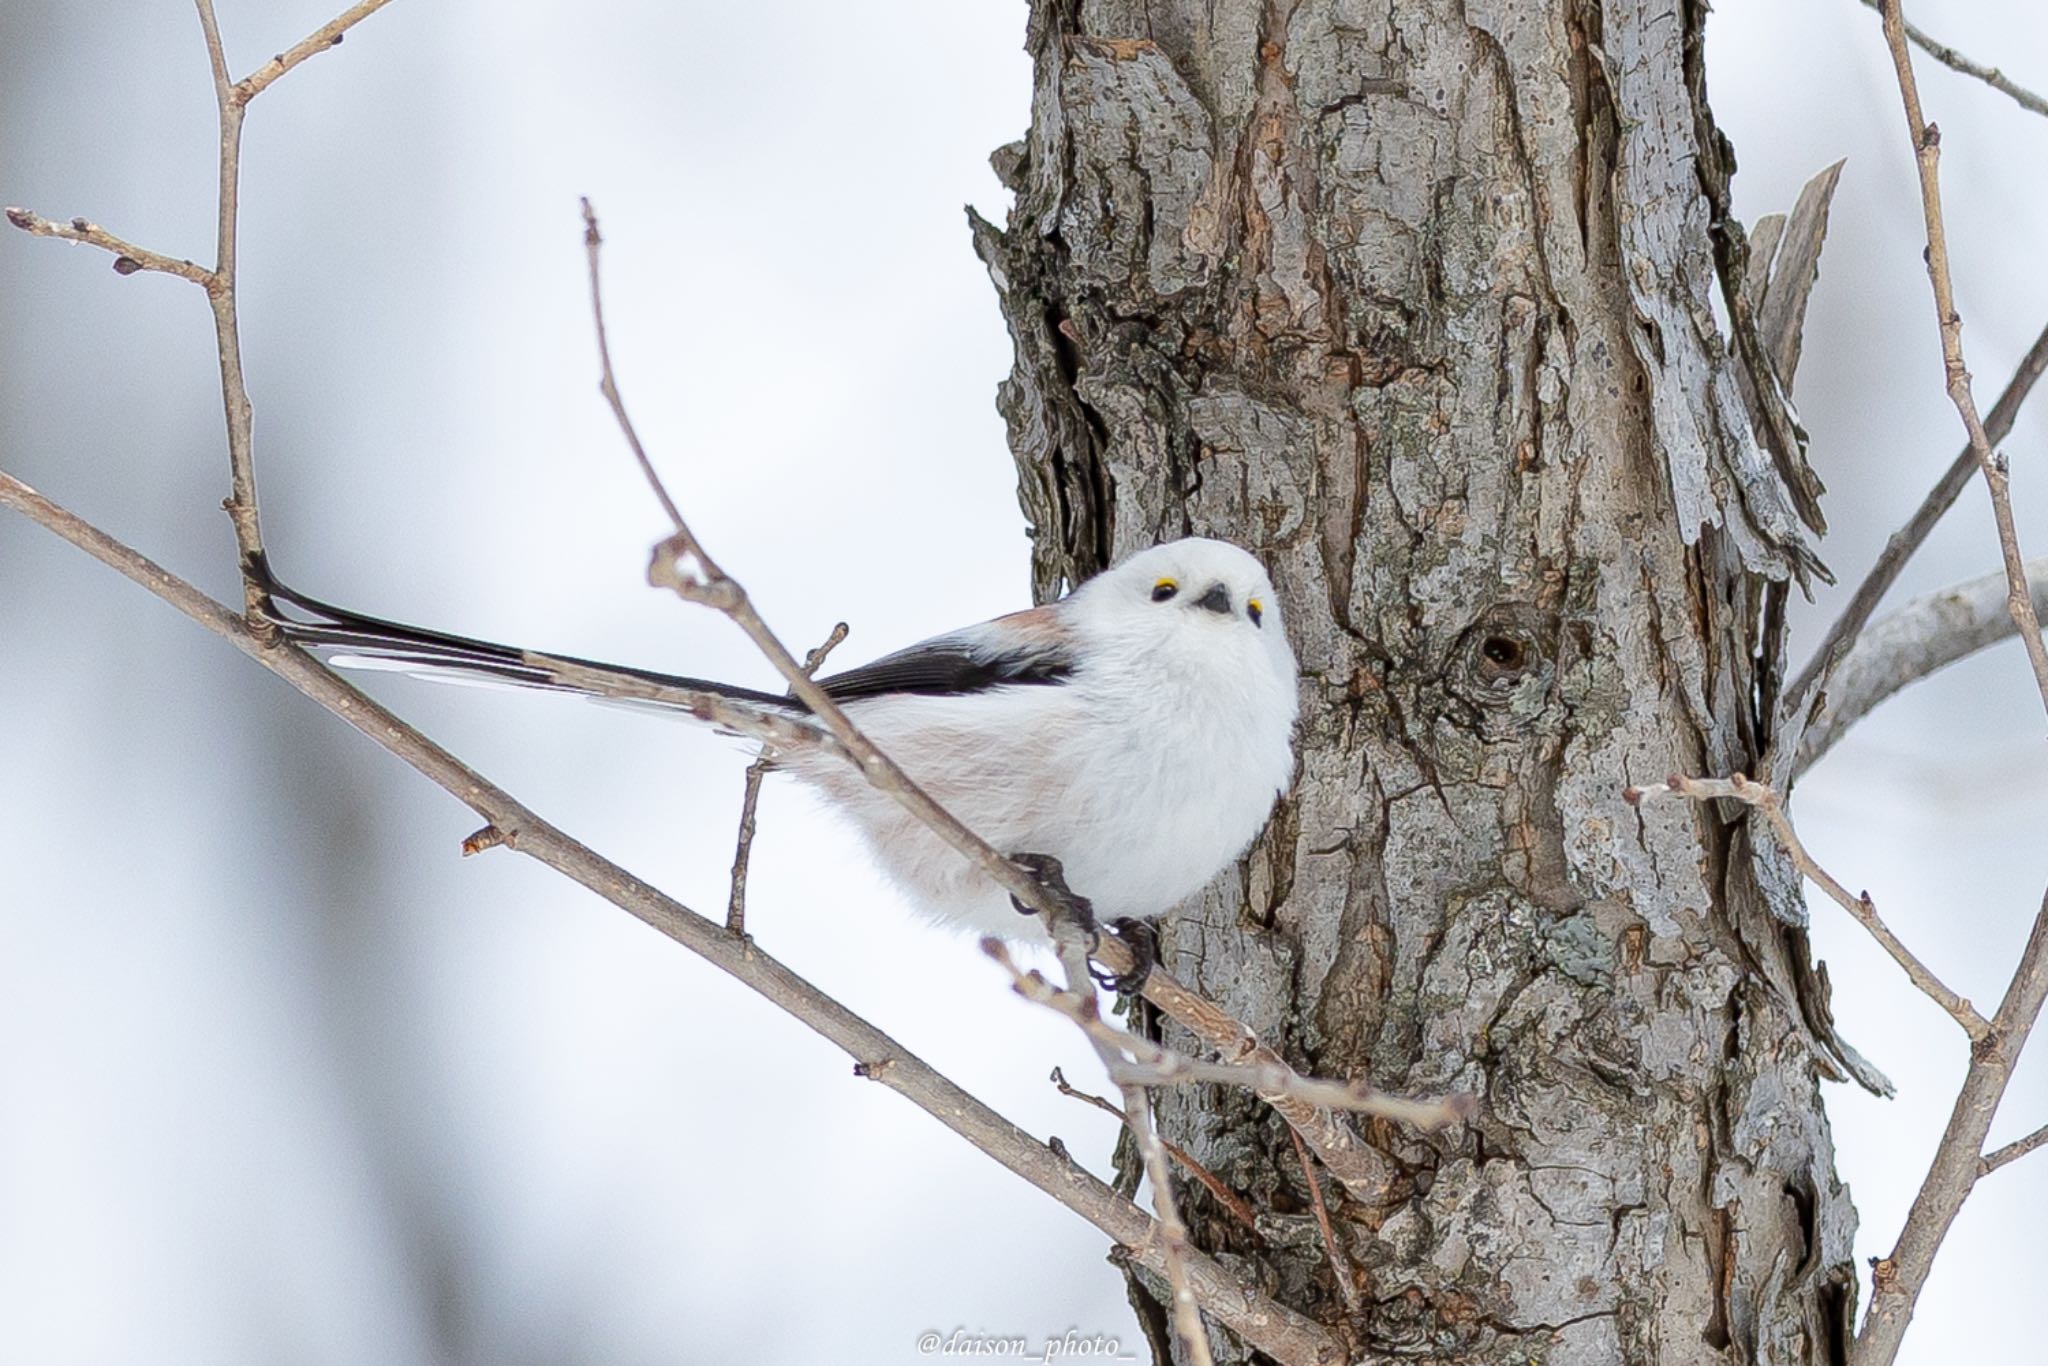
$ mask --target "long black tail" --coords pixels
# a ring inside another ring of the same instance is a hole
[[[805,712],[801,705],[786,697],[702,679],[667,674],[569,656],[559,656],[410,626],[342,609],[292,589],[277,578],[261,554],[245,561],[246,574],[273,600],[271,619],[291,642],[319,652],[337,666],[396,669],[426,677],[479,680],[702,713],[687,695],[698,694],[769,709],[781,715]],[[277,605],[284,604],[307,619],[285,614]]]

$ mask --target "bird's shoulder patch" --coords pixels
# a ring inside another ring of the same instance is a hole
[[[1018,643],[1050,649],[1063,646],[1069,642],[1069,634],[1058,612],[1052,606],[1039,606],[1003,615],[988,622],[980,629],[994,634],[999,631],[1014,638]]]

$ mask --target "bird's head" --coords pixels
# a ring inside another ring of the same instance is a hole
[[[1165,650],[1173,655],[1216,660],[1241,668],[1260,667],[1292,689],[1296,668],[1284,627],[1280,605],[1265,567],[1253,556],[1234,544],[1209,538],[1185,538],[1140,551],[1082,585],[1073,596],[1074,605],[1095,626],[1141,648]]]

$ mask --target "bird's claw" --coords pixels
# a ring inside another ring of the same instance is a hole
[[[1127,947],[1134,961],[1130,971],[1121,974],[1113,973],[1091,966],[1091,975],[1100,987],[1120,997],[1139,994],[1158,961],[1158,931],[1151,922],[1128,917],[1115,920],[1107,927],[1110,933]]]
[[[1059,859],[1050,855],[1031,853],[1010,854],[1010,861],[1026,871],[1047,895],[1058,915],[1071,919],[1088,935],[1090,952],[1099,945],[1099,933],[1091,902],[1071,889],[1065,881],[1063,867]],[[1010,899],[1014,908],[1024,915],[1036,915],[1038,911],[1013,895]]]
[[[1010,854],[1010,861],[1027,871],[1046,893],[1060,915],[1072,919],[1088,936],[1088,951],[1092,956],[1101,945],[1101,931],[1089,900],[1074,892],[1066,883],[1062,863],[1054,856],[1031,853]],[[1132,918],[1121,918],[1105,928],[1128,948],[1134,963],[1129,971],[1118,975],[1091,964],[1090,975],[1099,986],[1119,996],[1138,994],[1158,960],[1158,936],[1152,923]],[[1033,915],[1038,912],[1012,895],[1012,906],[1022,914]]]

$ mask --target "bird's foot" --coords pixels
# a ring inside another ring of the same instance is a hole
[[[1009,856],[1012,863],[1025,870],[1047,895],[1059,916],[1070,919],[1080,927],[1087,936],[1091,953],[1099,943],[1099,933],[1091,902],[1073,891],[1065,881],[1063,867],[1059,859],[1050,855],[1031,853],[1016,853]],[[1039,913],[1013,895],[1010,900],[1017,911],[1027,916]]]
[[[1159,959],[1159,945],[1157,927],[1149,921],[1126,917],[1118,919],[1107,926],[1109,932],[1129,950],[1134,964],[1127,972],[1118,974],[1091,967],[1091,975],[1102,988],[1120,997],[1138,995]]]
[[[1060,916],[1071,919],[1086,935],[1091,957],[1100,946],[1102,927],[1098,925],[1090,900],[1074,892],[1066,883],[1062,863],[1054,856],[1031,853],[1010,854],[1010,861],[1024,869],[1047,894]],[[1120,996],[1138,994],[1158,961],[1158,938],[1156,928],[1148,921],[1122,917],[1105,928],[1128,949],[1134,964],[1126,973],[1114,973],[1091,965],[1091,976],[1100,987]],[[1012,895],[1012,905],[1021,914],[1036,915],[1037,911]]]

